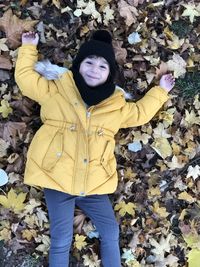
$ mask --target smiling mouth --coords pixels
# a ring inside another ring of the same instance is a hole
[[[100,78],[92,76],[88,75],[86,76],[90,79],[97,80]]]

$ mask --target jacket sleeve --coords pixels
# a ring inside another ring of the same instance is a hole
[[[23,45],[19,48],[17,61],[16,62],[15,75],[15,79],[17,84],[22,92],[22,94],[36,101],[40,104],[42,104],[44,100],[57,92],[57,88],[56,83],[52,80],[48,80],[46,79],[34,70],[35,63],[38,61],[38,54],[37,47],[34,45],[25,44],[27,45]]]
[[[135,103],[127,102],[124,106],[121,111],[122,113],[122,122],[120,128],[126,128],[131,127],[140,126],[150,121],[152,118],[162,106],[168,99],[169,98],[167,92],[159,86],[156,86],[149,90],[144,97]]]

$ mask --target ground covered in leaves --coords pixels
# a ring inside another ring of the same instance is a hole
[[[198,267],[200,256],[200,204],[199,200],[200,182],[200,94],[199,64],[200,60],[200,6],[199,1],[183,1],[167,0],[163,1],[125,0],[116,1],[112,0],[79,0],[75,1],[67,0],[28,0],[14,1],[0,0],[0,95],[1,99],[0,112],[0,168],[8,174],[9,180],[7,184],[1,186],[0,197],[0,266],[9,267],[17,266],[34,267],[47,266],[47,256],[50,242],[48,216],[42,192],[36,188],[31,188],[23,184],[23,175],[26,158],[27,149],[34,134],[41,124],[39,116],[39,106],[29,99],[22,96],[14,80],[14,68],[22,32],[34,29],[40,33],[40,59],[48,58],[54,63],[62,66],[69,67],[80,45],[90,34],[93,29],[107,28],[113,35],[113,43],[119,68],[117,82],[132,95],[131,102],[141,98],[150,87],[157,83],[162,74],[172,72],[176,79],[176,85],[171,94],[170,99],[151,122],[141,127],[120,130],[116,137],[116,155],[118,163],[119,183],[117,191],[110,196],[121,229],[120,244],[123,266],[172,267]],[[74,228],[75,233],[70,261],[71,266],[87,266],[96,267],[100,266],[98,235],[90,221],[78,208],[75,213]]]

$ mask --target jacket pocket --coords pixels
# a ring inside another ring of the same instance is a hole
[[[115,163],[113,166],[113,162],[115,162],[115,160],[113,152],[113,147],[110,141],[107,141],[105,149],[101,158],[100,162],[102,166],[108,175],[109,176],[111,176],[115,171]]]
[[[43,159],[42,162],[42,168],[48,171],[49,171],[54,167],[57,162],[61,157],[63,152],[63,132],[60,130],[58,130],[55,134],[53,138],[51,140],[45,154]]]

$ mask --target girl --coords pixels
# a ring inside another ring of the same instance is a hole
[[[116,64],[111,35],[106,30],[98,30],[93,34],[92,38],[81,46],[72,64],[71,71],[48,63],[37,63],[38,57],[37,47],[39,36],[33,32],[23,33],[22,38],[22,45],[19,49],[15,75],[16,81],[23,94],[38,102],[41,106],[41,117],[43,124],[32,140],[28,153],[24,180],[26,184],[43,187],[49,215],[51,242],[49,257],[49,267],[67,267],[69,260],[69,253],[73,235],[73,220],[75,204],[82,209],[95,225],[100,236],[101,260],[104,267],[121,267],[119,244],[119,226],[116,220],[108,195],[116,190],[118,180],[114,152],[115,143],[114,136],[120,128],[134,127],[147,123],[161,107],[168,98],[167,93],[174,87],[174,79],[171,74],[162,76],[159,86],[153,88],[140,100],[135,103],[126,102],[123,90],[114,84],[114,79],[116,71]]]

